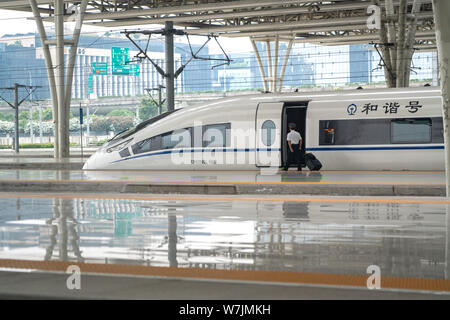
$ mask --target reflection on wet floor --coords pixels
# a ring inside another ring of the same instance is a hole
[[[440,171],[426,172],[384,172],[354,171],[350,172],[346,171],[334,171],[312,172],[306,170],[302,172],[293,171],[285,172],[274,172],[270,171],[271,175],[259,170],[252,171],[98,171],[64,170],[0,170],[0,180],[84,180],[88,181],[99,180],[130,181],[174,181],[197,182],[238,182],[261,183],[279,182],[326,183],[341,182],[354,183],[421,183],[444,183],[445,179],[445,173]]]
[[[446,213],[446,204],[359,203],[240,201],[137,200],[119,199],[75,199],[3,198],[0,210],[0,259],[49,260],[64,260],[82,262],[225,269],[266,270],[344,274],[365,274],[368,265],[380,265],[383,275],[403,277],[436,278],[441,279],[448,278],[449,254],[448,219]]]

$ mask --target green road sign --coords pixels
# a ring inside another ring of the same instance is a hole
[[[131,76],[140,76],[140,65],[136,64],[129,64],[130,59],[129,58],[129,48],[121,47],[112,47],[111,51],[112,71],[112,75]]]
[[[130,76],[134,76],[139,77],[140,75],[140,65],[136,64],[130,64],[132,65],[128,65],[130,66],[130,70],[129,74]]]
[[[102,62],[98,63],[99,62],[95,62],[93,63],[92,64],[92,74],[95,75],[107,75],[108,73],[108,65],[106,62]]]
[[[89,94],[93,93],[93,75],[91,74],[89,74],[88,83],[88,92]]]
[[[112,47],[111,51],[112,69],[112,74],[115,75],[129,75],[130,71],[130,65],[128,64],[129,60],[129,48],[119,47]]]

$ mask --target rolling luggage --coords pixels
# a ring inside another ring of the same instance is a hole
[[[322,167],[322,163],[311,153],[306,153],[304,159],[305,157],[305,163],[309,170],[314,171],[319,171]]]

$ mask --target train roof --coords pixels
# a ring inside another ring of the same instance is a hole
[[[357,99],[373,99],[378,98],[382,95],[387,97],[406,98],[414,96],[427,97],[441,97],[441,87],[411,87],[409,88],[391,88],[361,89],[333,91],[294,92],[282,93],[264,93],[243,95],[239,95],[215,100],[195,106],[185,107],[185,111],[193,110],[201,108],[225,105],[237,102],[250,105],[261,102],[292,102],[311,101],[318,102],[346,100]]]

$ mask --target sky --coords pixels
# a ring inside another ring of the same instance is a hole
[[[36,26],[34,21],[29,19],[34,16],[30,13],[7,10],[0,10],[0,37],[6,34],[26,33],[31,32],[36,32]],[[223,37],[219,39],[220,43],[227,53],[248,53],[253,51],[249,38],[227,38]],[[105,32],[113,30],[110,28],[105,28],[95,27],[84,25],[81,33],[94,33],[98,32],[100,35]],[[212,54],[221,54],[222,52],[218,45],[214,41],[210,41],[209,52]],[[190,39],[196,44],[202,44],[206,39],[202,37],[195,37]],[[159,28],[156,26],[144,26],[142,29],[148,28],[152,29]],[[185,41],[185,38],[179,38],[175,40]],[[50,26],[54,24],[51,23],[45,23]],[[114,30],[123,30],[124,28],[121,29],[117,28]]]

